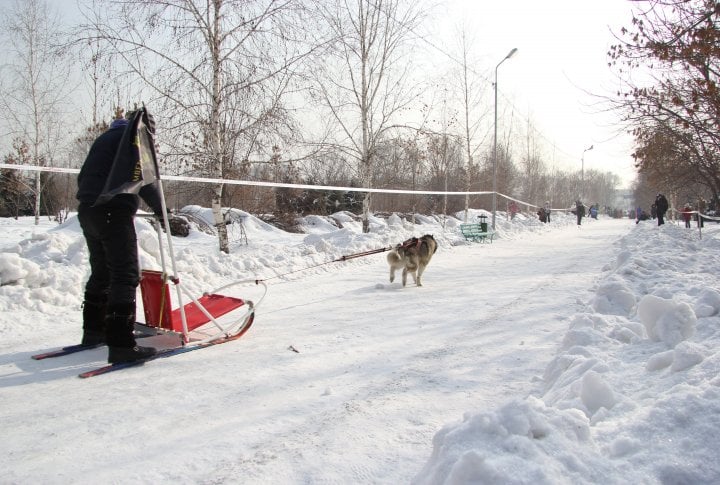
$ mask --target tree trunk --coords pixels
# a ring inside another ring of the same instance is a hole
[[[219,248],[221,252],[229,253],[229,246],[227,228],[222,211],[222,200],[223,184],[216,185],[211,204],[214,223],[218,234]]]
[[[34,205],[35,225],[39,225],[40,208],[41,200],[41,172],[37,170],[35,180],[35,201]]]
[[[363,223],[362,227],[363,233],[370,233],[370,226],[369,221],[371,206],[371,201],[372,193],[366,193],[363,200],[362,223]]]

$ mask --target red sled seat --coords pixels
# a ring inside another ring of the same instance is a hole
[[[151,270],[142,270],[140,283],[146,326],[158,328],[185,334],[182,323],[181,308],[171,310],[171,303],[169,285],[164,276],[163,272]],[[208,323],[211,319],[218,318],[244,305],[245,301],[238,298],[216,294],[206,294],[195,301],[183,305],[188,333]]]

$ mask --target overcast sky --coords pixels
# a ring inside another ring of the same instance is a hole
[[[615,41],[613,33],[630,24],[633,2],[626,0],[581,1],[573,0],[507,0],[501,1],[449,0],[444,4],[448,14],[438,18],[438,29],[452,33],[460,21],[465,21],[475,36],[480,70],[492,80],[495,67],[513,47],[519,50],[498,68],[499,112],[504,111],[503,103],[512,102],[518,119],[527,119],[528,115],[549,146],[547,158],[562,170],[581,169],[584,150],[591,146],[595,147],[584,155],[584,169],[610,170],[620,175],[626,184],[634,179],[631,137],[618,135],[617,115],[599,112],[598,99],[592,95],[607,95],[617,91],[618,84],[608,67],[607,51]]]

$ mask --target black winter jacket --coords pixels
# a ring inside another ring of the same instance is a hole
[[[658,194],[655,201],[657,209],[658,214],[663,215],[667,212],[669,208],[669,204],[668,201],[664,195],[660,194]]]
[[[117,151],[126,126],[121,126],[114,128],[110,128],[96,139],[92,145],[78,176],[78,191],[76,197],[81,203],[90,206],[94,205],[97,198],[102,192],[109,174]],[[160,194],[155,184],[149,184],[142,187],[139,192],[139,196],[134,194],[118,194],[103,205],[109,208],[118,208],[125,207],[135,212],[139,208],[140,197],[145,201],[155,214],[162,214]]]

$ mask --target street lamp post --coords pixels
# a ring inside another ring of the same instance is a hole
[[[583,152],[581,159],[581,190],[582,194],[580,195],[584,196],[585,187],[584,178],[584,158],[585,152],[592,150],[594,147],[594,145],[589,146],[591,147],[586,148]]]
[[[495,67],[494,98],[494,103],[495,107],[494,114],[494,142],[493,165],[493,187],[492,210],[492,229],[495,230],[496,224],[497,198],[497,113],[498,73],[499,66],[506,60],[513,56],[517,52],[517,48],[513,48]]]

